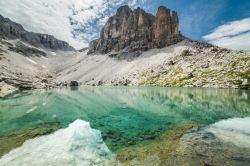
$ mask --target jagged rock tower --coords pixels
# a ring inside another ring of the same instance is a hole
[[[140,8],[133,10],[127,6],[123,6],[118,8],[117,12],[114,16],[110,17],[103,28],[101,32],[100,38],[91,42],[90,45],[88,54],[96,53],[105,54],[111,52],[124,52],[145,51],[149,49],[156,48],[161,48],[170,45],[174,44],[182,40],[183,38],[179,31],[179,21],[178,17],[177,12],[173,11],[170,15],[170,9],[163,6],[160,6],[156,15],[156,16],[146,12]]]

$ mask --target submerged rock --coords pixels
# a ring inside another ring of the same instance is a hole
[[[176,126],[167,131],[163,133],[157,138],[153,136],[145,135],[146,138],[143,138],[140,142],[140,143],[135,144],[131,144],[130,146],[122,148],[117,151],[117,158],[122,164],[127,165],[149,166],[153,165],[157,166],[166,165],[176,165],[171,162],[175,159],[175,158],[178,153],[178,150],[180,146],[179,141],[184,133],[195,127],[196,126],[192,125],[187,124],[187,125],[180,126]],[[128,142],[131,143],[133,142]]]
[[[202,129],[194,130],[191,132],[184,135],[181,139],[181,148],[182,146],[181,154],[177,158],[177,165],[180,165],[182,163],[186,163],[187,166],[204,165],[222,166],[220,165],[231,166],[233,165],[238,166],[246,166],[250,165],[250,138],[249,136],[250,132],[249,128],[250,118],[234,118],[236,119],[223,120],[210,126],[210,127]]]

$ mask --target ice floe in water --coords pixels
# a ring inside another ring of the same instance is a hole
[[[110,163],[114,161],[114,155],[110,151],[103,141],[101,135],[100,131],[91,128],[89,123],[82,120],[77,120],[72,123],[67,128],[59,130],[52,134],[45,136],[38,137],[27,141],[20,147],[11,151],[0,159],[0,165],[3,166],[11,165],[12,166],[25,166],[29,165],[38,166],[51,165],[55,166],[72,165],[76,166],[101,165],[110,165]]]
[[[238,146],[242,147],[246,147],[250,148],[250,118],[232,118],[234,119],[223,120],[216,123],[212,125],[208,128],[208,131],[211,132],[217,136],[217,137],[226,142],[232,143]]]

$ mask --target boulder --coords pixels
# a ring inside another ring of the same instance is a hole
[[[188,50],[183,50],[181,54],[181,56],[189,56],[190,55],[190,51]]]
[[[1,81],[0,84],[0,98],[2,98],[18,90],[19,89],[11,85],[6,83],[7,82]]]
[[[246,79],[244,79],[243,84],[246,85],[250,85],[250,78]]]
[[[246,78],[248,79],[244,79],[242,84],[241,87],[243,89],[250,89],[250,78]]]
[[[79,83],[76,81],[71,81],[70,83],[70,87],[74,87],[79,86]]]

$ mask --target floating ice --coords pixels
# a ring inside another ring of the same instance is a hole
[[[232,143],[235,145],[242,147],[246,147],[250,148],[250,118],[232,118],[234,119],[223,120],[211,125],[208,131],[214,133],[217,137],[226,142]]]
[[[20,147],[11,151],[0,159],[0,166],[4,166],[8,165],[15,166],[24,166],[29,165],[38,166],[51,165],[56,166],[71,165],[78,166],[99,165],[97,164],[105,165],[109,165],[114,159],[114,155],[110,152],[108,148],[103,141],[101,135],[100,131],[91,128],[88,122],[81,120],[77,120],[64,129],[61,129],[50,135],[38,137],[27,141]]]

